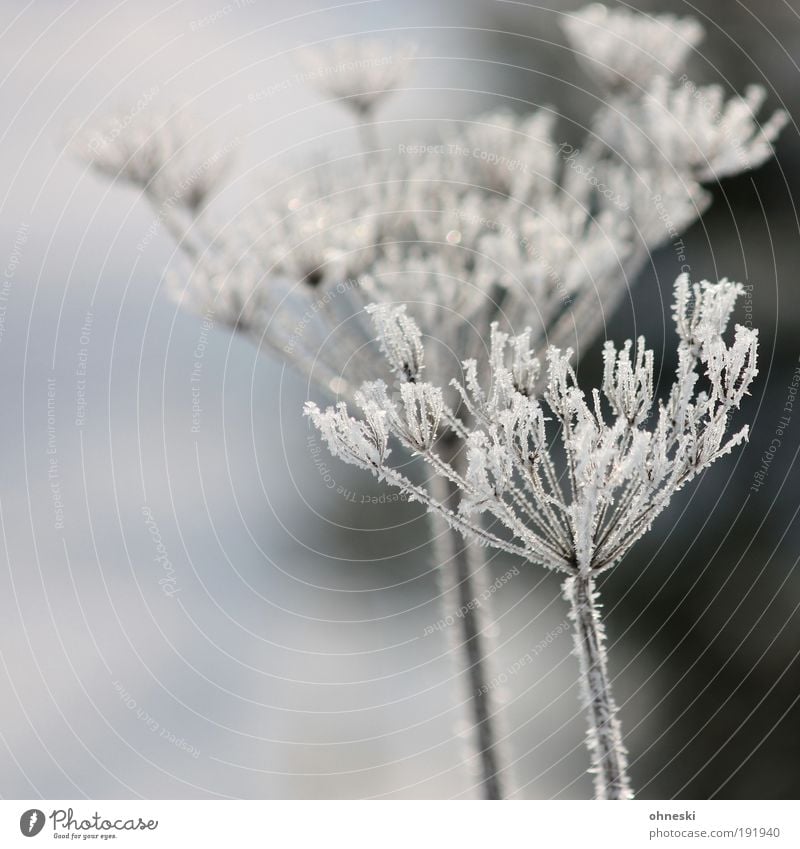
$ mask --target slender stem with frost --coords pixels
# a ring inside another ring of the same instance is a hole
[[[582,695],[587,712],[588,726],[587,741],[594,777],[596,798],[607,800],[631,799],[633,795],[627,774],[627,762],[626,751],[623,745],[620,724],[616,716],[617,710],[611,691],[607,667],[604,629],[599,615],[594,578],[590,574],[580,573],[565,579],[563,593],[571,608],[570,617],[574,624],[575,653],[579,660]]]
[[[480,765],[482,796],[489,800],[501,799],[507,791],[507,771],[500,753],[498,725],[498,706],[487,665],[490,617],[486,608],[488,594],[485,590],[485,566],[480,545],[467,541],[437,514],[431,514],[436,541],[436,552],[444,618],[452,616],[457,633],[450,633],[451,652],[458,660],[459,669],[466,668],[466,691],[463,695],[469,710],[469,746]],[[440,475],[434,475],[429,484],[436,500],[454,507],[458,490],[455,484]],[[457,453],[458,442],[454,440],[440,442],[440,455],[458,469],[464,465],[463,452]]]

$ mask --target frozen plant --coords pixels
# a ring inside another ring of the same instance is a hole
[[[70,149],[100,173],[112,179],[128,183],[142,190],[155,207],[160,208],[167,204],[185,213],[189,220],[198,216],[205,208],[221,183],[231,162],[228,148],[217,149],[210,145],[207,133],[183,112],[155,112],[143,114],[130,113],[122,117],[110,116],[96,126],[76,133],[70,143]],[[174,234],[180,239],[184,232],[178,231]]]
[[[365,303],[404,303],[424,333],[442,342],[428,357],[428,376],[445,386],[462,359],[480,356],[491,321],[508,330],[508,316],[531,327],[535,342],[588,346],[653,251],[698,219],[711,199],[702,184],[760,165],[772,152],[772,144],[787,116],[778,111],[761,126],[756,115],[765,93],[757,85],[726,101],[720,87],[695,85],[679,72],[705,32],[695,18],[645,14],[593,4],[582,11],[564,14],[564,29],[577,55],[603,89],[604,98],[581,145],[560,143],[556,111],[546,106],[521,115],[504,110],[441,126],[434,145],[384,147],[379,156],[320,155],[287,178],[285,166],[255,199],[215,220],[211,210],[198,217],[223,180],[227,158],[196,143],[204,135],[182,115],[166,116],[155,110],[111,120],[76,136],[71,146],[102,174],[134,183],[161,212],[166,198],[174,208],[166,220],[188,262],[172,269],[172,291],[185,307],[215,317],[291,364],[323,390],[352,400],[356,386],[377,374],[362,313]],[[407,45],[351,37],[298,50],[303,80],[348,107],[357,121],[368,120],[410,73],[414,49]]]
[[[653,144],[665,163],[700,183],[714,181],[759,166],[773,154],[773,143],[789,117],[783,110],[777,112],[761,125],[756,118],[767,94],[761,86],[749,86],[742,97],[734,97],[727,101],[721,87],[714,85],[698,87],[683,77],[676,88],[663,79],[654,80],[647,95],[636,112],[618,125],[619,137],[615,138],[609,133],[605,138],[607,143],[620,145],[634,164],[649,162]]]
[[[598,2],[577,13],[567,14],[564,26],[578,58],[602,86],[611,108],[599,112],[595,131],[605,145],[618,151],[634,167],[652,167],[654,147],[663,163],[699,183],[708,182],[761,165],[772,153],[772,145],[789,116],[783,111],[777,111],[761,126],[756,117],[767,93],[760,85],[749,86],[743,97],[733,97],[728,103],[720,85],[698,86],[684,72],[676,81],[675,76],[704,37],[704,29],[695,18],[635,13],[625,8],[610,10]]]
[[[493,324],[501,334],[528,325],[530,348],[590,346],[653,251],[697,221],[711,199],[703,184],[757,165],[767,157],[784,116],[781,112],[759,127],[760,89],[725,101],[719,89],[695,85],[679,74],[704,31],[695,19],[647,15],[595,5],[564,17],[566,36],[604,95],[580,144],[560,141],[557,110],[545,106],[519,116],[506,109],[437,127],[434,140],[424,135],[393,146],[376,137],[376,112],[411,70],[412,48],[352,38],[307,48],[298,54],[305,81],[343,105],[357,126],[362,149],[349,155],[326,153],[288,173],[285,162],[256,198],[216,218],[205,202],[221,187],[223,168],[199,167],[215,155],[187,157],[198,134],[191,126],[147,112],[137,115],[135,131],[126,119],[113,119],[114,132],[80,134],[73,145],[100,173],[135,184],[163,217],[183,256],[171,273],[172,293],[184,308],[214,317],[290,365],[323,393],[352,402],[363,382],[395,379],[397,372],[377,358],[365,305],[375,304],[374,321],[399,324],[398,304],[427,341],[424,374],[404,375],[409,385],[423,379],[439,388],[449,409],[459,400],[450,382],[464,360],[475,360],[478,374],[489,367],[484,345]],[[484,795],[502,796],[500,759],[496,754],[496,705],[474,696],[492,676],[486,672],[488,618],[483,606],[458,619],[461,635],[448,632],[470,678],[464,701],[471,701],[474,757],[481,762]],[[476,550],[434,522],[437,569],[445,605],[454,610],[480,596],[485,567]],[[437,443],[439,454],[464,479],[468,471],[456,428],[450,427]],[[455,483],[443,475],[429,481],[431,498],[443,505],[455,497]],[[196,175],[191,195],[182,189],[188,173]],[[533,379],[531,394],[542,390]]]
[[[381,144],[374,126],[375,113],[380,106],[409,76],[409,65],[415,54],[414,45],[403,43],[391,44],[381,39],[369,38],[347,38],[305,48],[298,53],[298,61],[303,70],[302,77],[323,95],[331,97],[350,110],[357,124],[365,155],[377,150]]]
[[[704,36],[703,26],[695,19],[667,14],[650,16],[636,13],[624,8],[610,9],[599,3],[595,3],[578,12],[567,14],[563,26],[578,57],[592,76],[597,78],[609,93],[636,86],[646,87],[656,80],[674,75],[686,62],[689,52],[701,42]]]
[[[360,117],[372,116],[380,104],[408,78],[408,64],[414,56],[414,47],[409,44],[392,45],[381,39],[361,38],[349,38],[305,48],[298,55],[304,79],[324,94],[341,101]]]
[[[542,361],[533,354],[530,330],[513,337],[492,325],[487,385],[475,360],[464,362],[465,381],[455,384],[461,404],[456,410],[446,403],[443,388],[421,379],[425,359],[415,324],[397,307],[394,321],[375,321],[381,346],[398,378],[395,388],[379,380],[363,385],[355,398],[362,413],[354,419],[343,402],[324,411],[311,402],[305,408],[333,455],[367,470],[425,504],[473,543],[491,546],[563,574],[563,594],[570,608],[589,729],[587,738],[597,799],[624,799],[632,797],[619,722],[611,690],[595,583],[597,576],[615,566],[650,527],[678,490],[747,438],[747,426],[730,434],[730,420],[756,376],[757,332],[737,324],[732,342],[725,342],[726,328],[742,286],[725,281],[691,285],[685,274],[675,281],[674,319],[679,340],[677,372],[669,396],[657,401],[654,396],[654,357],[642,337],[619,348],[606,341],[602,386],[587,393],[580,389],[572,363],[572,351],[549,346]],[[422,459],[459,494],[458,509],[437,499],[411,479],[394,460],[393,443]],[[457,439],[468,459],[465,473],[443,455],[439,447],[450,433]]]

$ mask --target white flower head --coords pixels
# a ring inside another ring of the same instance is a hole
[[[670,77],[683,65],[690,51],[700,43],[704,36],[703,28],[696,19],[667,14],[650,16],[623,8],[610,9],[597,2],[578,12],[567,14],[563,27],[578,56],[587,65],[588,71],[611,91],[637,87],[646,88],[658,77]]]
[[[403,381],[414,382],[419,379],[424,368],[424,355],[421,332],[418,326],[406,313],[406,305],[375,304],[366,308],[371,316],[377,333],[381,351],[385,356],[390,369]]]
[[[364,402],[361,420],[349,417],[345,405],[341,403],[322,412],[316,405],[309,403],[306,408],[306,413],[317,428],[334,456],[378,474],[383,466],[390,453],[387,447],[388,435],[386,424],[386,413],[372,402]]]
[[[342,165],[325,169],[314,168],[314,174],[305,174],[302,180],[293,180],[279,203],[259,204],[242,219],[242,228],[249,234],[253,252],[259,257],[268,274],[285,276],[293,281],[317,288],[358,277],[370,268],[375,258],[379,236],[379,220],[375,213],[380,204],[366,200],[372,190],[380,197],[380,188],[353,180],[354,174],[346,175]],[[362,178],[369,181],[369,174],[365,173]]]
[[[131,183],[142,189],[159,202],[182,207],[193,215],[200,212],[220,186],[232,160],[231,145],[213,145],[206,129],[182,113],[166,113],[147,109],[140,112],[108,117],[95,126],[77,133],[70,144],[71,151],[105,176]]]
[[[403,417],[394,424],[403,433],[404,439],[418,451],[425,451],[432,447],[438,434],[440,422],[444,407],[442,390],[428,383],[413,383],[405,382],[400,385],[400,391]]]
[[[730,415],[741,403],[757,373],[757,331],[737,325],[732,344],[723,338],[741,286],[702,282],[690,290],[686,277],[676,280],[674,313],[679,336],[679,360],[674,384],[667,398],[657,403],[654,397],[654,357],[641,338],[618,349],[610,341],[605,348],[602,386],[587,394],[579,387],[570,352],[551,347],[546,352],[546,388],[541,395],[532,394],[528,378],[539,368],[525,334],[513,339],[495,330],[492,341],[492,390],[482,390],[474,362],[465,364],[467,382],[458,388],[468,416],[459,418],[431,385],[407,386],[398,402],[383,393],[378,403],[373,392],[362,406],[381,410],[382,424],[408,450],[423,457],[438,475],[446,477],[462,494],[462,509],[456,513],[436,502],[389,463],[376,463],[375,441],[365,442],[358,422],[349,418],[343,405],[322,416],[312,405],[309,411],[335,455],[366,468],[428,504],[466,536],[568,574],[596,574],[614,566],[646,531],[681,487],[748,437],[746,427],[729,435]],[[465,444],[470,464],[464,475],[436,452],[436,438],[446,431]],[[509,534],[502,537],[485,529],[476,514],[486,513]],[[403,337],[418,340],[418,336],[406,326]],[[351,435],[344,449],[342,430]],[[375,429],[365,417],[362,426]],[[341,423],[332,430],[331,419]]]
[[[318,157],[286,177],[285,166],[262,197],[222,220],[197,215],[218,185],[226,157],[202,151],[197,131],[184,122],[142,113],[133,122],[120,117],[87,148],[92,137],[84,135],[82,152],[99,171],[140,185],[187,259],[181,300],[241,330],[327,391],[334,387],[352,401],[354,388],[369,379],[419,381],[423,360],[410,326],[393,319],[398,338],[382,337],[389,367],[374,353],[372,328],[362,312],[366,302],[387,306],[406,303],[406,316],[423,337],[434,340],[425,357],[424,379],[448,392],[459,362],[474,361],[474,375],[466,374],[471,392],[487,374],[486,342],[491,326],[513,338],[528,334],[519,352],[586,346],[597,336],[654,248],[675,237],[699,217],[712,197],[699,182],[752,167],[769,155],[783,117],[781,112],[759,129],[754,116],[761,96],[752,91],[721,105],[719,117],[703,116],[688,84],[676,89],[665,82],[699,38],[699,27],[689,20],[591,8],[570,18],[573,36],[584,44],[581,51],[625,76],[625,61],[637,65],[646,91],[627,87],[606,97],[582,146],[557,142],[554,111],[544,108],[522,115],[499,110],[471,121],[443,124],[439,145],[405,145],[394,154]],[[349,103],[361,119],[401,82],[411,50],[362,39],[332,43],[303,54],[306,81]],[[532,363],[518,359],[488,393],[506,403],[524,384],[531,395],[540,390],[546,369],[537,375]]]
[[[298,53],[298,62],[301,66],[303,80],[324,95],[339,100],[362,116],[370,113],[407,79],[415,50],[408,44],[394,44],[377,39],[363,38],[339,39],[329,44],[305,48]]]
[[[726,101],[721,86],[712,85],[699,87],[687,82],[673,85],[662,79],[654,82],[643,102],[643,112],[637,129],[657,150],[658,156],[678,170],[691,175],[700,182],[707,182],[756,168],[772,156],[774,142],[789,117],[782,109],[775,112],[762,124],[758,121],[757,114],[767,94],[761,86],[750,86],[742,97],[734,96]]]

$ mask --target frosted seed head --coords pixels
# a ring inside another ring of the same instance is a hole
[[[343,404],[322,413],[311,405],[307,411],[335,454],[395,482],[468,537],[569,573],[602,571],[616,564],[649,528],[674,495],[692,478],[747,438],[746,428],[730,435],[730,418],[756,376],[757,332],[738,326],[731,344],[723,336],[740,287],[727,281],[691,285],[685,276],[676,280],[674,313],[680,341],[676,377],[668,398],[655,404],[653,389],[653,355],[642,338],[618,348],[611,342],[605,344],[602,391],[613,414],[605,417],[600,391],[582,392],[571,364],[571,350],[547,349],[547,386],[541,401],[516,390],[514,374],[529,368],[534,358],[525,333],[513,340],[496,328],[492,329],[491,392],[486,394],[475,362],[466,362],[466,382],[459,390],[475,421],[457,421],[445,403],[440,389],[427,382],[401,382],[397,404],[389,401],[384,383],[365,384],[357,398],[364,412],[358,421],[349,417]],[[389,433],[423,457],[463,495],[456,514],[385,465]],[[419,339],[397,329],[404,312],[372,309],[389,329],[386,355],[402,368]],[[430,449],[444,426],[466,446],[467,468],[462,474]],[[512,540],[487,532],[474,514],[488,513]]]
[[[312,401],[305,404],[304,413],[309,416],[333,455],[347,462],[376,473],[380,472],[390,452],[388,448],[388,431],[386,425],[386,413],[371,402],[365,403],[363,410],[363,418],[359,420],[349,417],[345,403],[341,403],[324,411],[320,410]]]
[[[654,148],[658,159],[665,165],[701,183],[709,182],[756,168],[773,155],[773,144],[788,120],[785,112],[778,110],[766,121],[760,122],[756,115],[766,93],[759,87],[750,87],[743,96],[734,96],[725,101],[722,89],[718,86],[697,86],[685,80],[674,84],[665,79],[657,79],[648,88],[637,123],[640,151],[630,151],[638,160],[649,145],[651,156]]]
[[[303,80],[325,96],[338,99],[355,112],[362,116],[371,112],[409,77],[415,50],[411,44],[395,44],[377,39],[363,38],[349,38],[301,50],[297,56]]]
[[[422,335],[416,322],[407,315],[405,305],[397,306],[386,304],[374,304],[366,307],[378,335],[377,339],[393,373],[397,374],[401,381],[412,382],[418,381],[424,368],[424,355],[422,343]]]
[[[71,152],[88,163],[97,171],[111,178],[123,180],[141,188],[165,205],[181,207],[196,216],[220,187],[232,162],[232,148],[212,143],[204,127],[186,115],[145,110],[138,112],[134,109],[125,114],[109,116],[94,126],[77,133],[70,145]]]
[[[566,14],[563,26],[570,42],[595,77],[612,90],[645,88],[660,76],[670,76],[681,67],[690,51],[703,40],[704,29],[697,20],[691,17],[680,18],[673,15],[645,15],[622,8],[610,9],[598,2],[576,13]]]
[[[444,405],[441,389],[426,383],[404,383],[399,387],[405,414],[405,421],[401,425],[404,434],[413,447],[420,451],[428,451],[433,445],[437,436]]]

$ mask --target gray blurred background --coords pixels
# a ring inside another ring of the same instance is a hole
[[[173,245],[163,232],[139,251],[154,215],[133,190],[108,186],[63,152],[71,121],[126,107],[155,86],[163,106],[188,103],[226,138],[238,137],[236,169],[220,203],[234,204],[257,166],[325,143],[355,145],[347,117],[299,84],[251,98],[297,72],[291,53],[305,43],[355,33],[399,35],[420,43],[412,80],[383,110],[389,134],[418,118],[468,115],[504,105],[519,110],[552,103],[563,113],[565,134],[586,123],[599,92],[577,67],[559,29],[560,13],[582,4],[379,0],[326,7],[308,2],[20,2],[5,0],[0,11],[2,151],[0,220],[4,274],[0,282],[0,523],[0,794],[5,797],[469,797],[476,779],[464,767],[461,715],[443,633],[423,634],[439,618],[426,520],[414,504],[360,502],[384,491],[365,476],[330,460],[330,475],[352,498],[330,492],[299,411],[309,392],[301,380],[236,337],[177,310],[163,290]],[[800,166],[797,130],[793,123],[783,133],[774,163],[715,188],[713,209],[684,238],[694,277],[728,276],[752,285],[753,320],[762,333],[762,372],[744,417],[754,424],[750,446],[715,466],[682,497],[603,585],[612,670],[639,797],[797,797],[800,787],[800,697],[798,544],[800,405],[794,412],[759,491],[749,491],[778,425],[800,351],[796,190]],[[508,681],[505,711],[518,798],[587,798],[592,794],[568,632]],[[798,115],[799,3],[665,0],[630,4],[636,9],[696,14],[709,34],[687,71],[694,80],[741,91],[749,81],[767,86],[770,104]],[[557,580],[524,569],[493,596],[500,633],[493,668],[504,671],[565,621]],[[606,332],[617,339],[640,331],[664,355],[664,383],[671,367],[672,329],[663,305],[679,267],[670,245],[654,259]],[[203,347],[200,433],[192,433],[190,376],[199,344]],[[596,375],[596,348],[581,366],[588,380]],[[491,567],[500,576],[514,563],[498,558]]]

